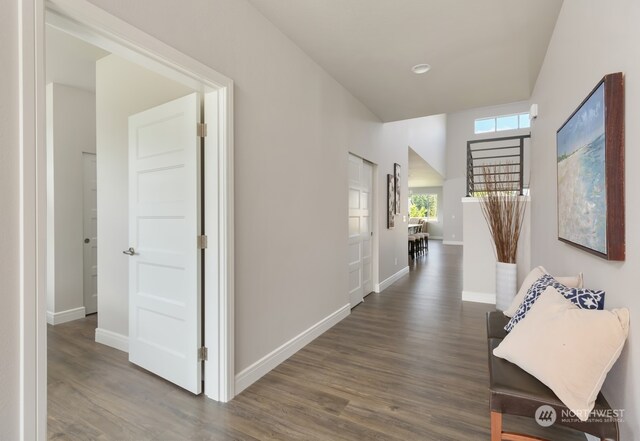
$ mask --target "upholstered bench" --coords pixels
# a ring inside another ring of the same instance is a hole
[[[609,421],[604,418],[591,418],[583,422],[575,418],[563,418],[562,415],[569,415],[569,410],[547,386],[514,364],[493,355],[493,349],[498,346],[506,334],[504,327],[510,319],[498,310],[487,313],[487,328],[490,383],[491,435],[491,441],[509,440],[514,441],[539,440],[541,439],[521,434],[502,432],[502,414],[508,414],[534,418],[539,407],[545,405],[551,406],[556,412],[557,418],[555,424],[562,425],[593,435],[604,441],[619,441],[619,429],[616,421]],[[599,394],[595,404],[596,416],[599,411],[612,410],[603,395]]]

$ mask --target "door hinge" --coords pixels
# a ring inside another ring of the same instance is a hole
[[[207,124],[205,123],[198,123],[197,126],[197,136],[202,137],[206,137],[207,135]]]
[[[199,237],[198,235],[197,245],[199,249],[206,249],[208,245],[208,239],[206,235],[200,235]]]
[[[206,347],[202,347],[198,349],[198,361],[207,361],[208,359],[208,348]]]

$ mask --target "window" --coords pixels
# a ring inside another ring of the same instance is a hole
[[[495,130],[496,121],[495,118],[488,118],[486,119],[477,119],[475,122],[475,134],[494,132]]]
[[[480,118],[475,120],[474,130],[474,134],[493,133],[491,132],[523,129],[530,128],[530,116],[528,112],[518,114],[506,115],[487,118]]]
[[[438,218],[438,199],[437,194],[412,194],[409,199],[409,209],[410,217],[415,217],[426,218],[435,222]]]

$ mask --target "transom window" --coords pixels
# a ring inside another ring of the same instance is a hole
[[[514,130],[529,128],[530,126],[530,116],[528,112],[516,114],[506,115],[484,118],[475,119],[474,134],[493,133],[491,132]]]

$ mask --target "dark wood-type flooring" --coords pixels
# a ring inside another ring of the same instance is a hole
[[[64,440],[445,440],[460,441],[489,439],[488,377],[484,315],[489,305],[460,302],[462,249],[432,241],[430,253],[411,262],[411,272],[381,294],[372,294],[344,320],[243,392],[230,403],[219,404],[201,396],[197,397],[129,363],[126,354],[94,342],[95,316],[49,328],[48,401],[49,439]],[[534,421],[522,418],[505,417],[505,431],[524,431],[560,441],[584,441],[584,435],[564,430],[539,428]]]

